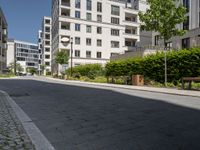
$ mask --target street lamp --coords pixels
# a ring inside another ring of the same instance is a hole
[[[69,38],[67,37],[63,37],[61,40],[62,43],[66,44],[70,43],[71,45],[71,55],[70,53],[71,57],[71,71],[70,75],[72,76],[73,64],[72,66],[73,62],[73,37]]]

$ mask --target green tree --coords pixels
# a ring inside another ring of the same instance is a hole
[[[23,72],[24,70],[22,66],[18,63],[16,63],[16,72]],[[10,63],[8,67],[10,71],[14,73],[14,70],[15,66],[13,62],[11,63]]]
[[[141,25],[141,30],[157,32],[159,32],[159,34],[160,38],[164,40],[164,45],[166,51],[167,48],[167,41],[174,36],[181,36],[185,34],[185,31],[176,27],[177,24],[183,23],[186,19],[185,15],[186,13],[186,8],[181,5],[176,6],[175,1],[178,1],[176,0],[147,0],[148,4],[149,2],[150,7],[145,13],[139,12],[140,21],[144,23],[144,24]],[[166,60],[167,62],[166,56],[166,52],[165,54],[165,83],[167,83],[167,65]]]
[[[30,67],[28,67],[27,69],[27,73],[28,72],[32,74],[35,74],[37,72],[36,68]]]
[[[60,51],[56,53],[55,63],[56,61],[56,63],[61,65],[66,64],[68,64],[69,56],[68,52],[64,51]]]

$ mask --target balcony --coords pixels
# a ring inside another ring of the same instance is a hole
[[[61,16],[65,16],[70,17],[70,9],[66,9],[62,8],[61,11]]]
[[[70,7],[70,0],[62,0],[61,3],[62,6],[65,6]]]
[[[6,50],[7,48],[7,44],[5,43],[2,44],[2,49]]]

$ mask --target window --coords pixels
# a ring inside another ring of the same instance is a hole
[[[50,59],[50,55],[45,55],[45,59]]]
[[[102,3],[101,2],[97,2],[97,12],[102,12]]]
[[[102,56],[101,52],[97,52],[97,58],[101,58]]]
[[[45,45],[50,45],[50,41],[45,41]]]
[[[75,24],[75,31],[80,31],[80,24]]]
[[[78,45],[80,44],[80,37],[75,37],[75,44]]]
[[[102,15],[97,15],[97,20],[98,22],[102,22]]]
[[[45,62],[46,67],[47,66],[50,66],[50,62]]]
[[[184,38],[186,39],[182,39],[182,48],[184,49],[185,48],[189,48],[190,46],[190,38]]]
[[[92,20],[92,16],[91,13],[87,13],[86,16],[86,20]]]
[[[97,34],[102,34],[102,28],[101,27],[97,27]]]
[[[97,42],[97,46],[101,47],[102,45],[102,40],[98,39]]]
[[[115,24],[119,24],[119,18],[111,17],[111,23]]]
[[[190,0],[183,0],[183,5],[186,9],[188,13],[189,11],[189,6],[190,8],[189,1]]]
[[[75,8],[80,8],[80,4],[81,6],[80,1],[80,0],[75,0]]]
[[[45,52],[50,52],[50,48],[45,48]]]
[[[111,35],[115,36],[119,36],[119,30],[115,29],[111,29]]]
[[[112,15],[116,15],[119,16],[120,12],[120,10],[119,6],[116,6],[112,5],[111,8],[111,13]]]
[[[92,31],[92,27],[88,25],[86,27],[86,31],[87,33],[91,33]]]
[[[183,23],[183,30],[189,30],[189,16],[187,16],[187,20],[184,22]]]
[[[155,39],[155,44],[154,42],[155,46],[158,45],[159,45],[159,35],[156,35],[154,41]]]
[[[75,57],[80,57],[80,50],[75,50]]]
[[[80,18],[80,11],[75,11],[75,18]]]
[[[117,41],[111,41],[111,47],[114,48],[119,48],[119,42]]]
[[[86,51],[86,58],[91,58],[91,51]]]
[[[45,19],[45,24],[50,24],[50,20],[49,19]]]
[[[50,34],[45,34],[45,39],[50,39]]]
[[[87,0],[87,10],[92,10],[92,0]]]
[[[50,27],[45,27],[45,32],[50,32]]]
[[[90,38],[86,38],[86,45],[91,46],[91,39]]]

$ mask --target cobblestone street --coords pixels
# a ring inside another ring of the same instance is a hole
[[[31,143],[28,137],[23,129],[21,124],[18,119],[15,115],[8,103],[6,97],[3,93],[0,92],[0,150],[34,150],[34,146]]]

